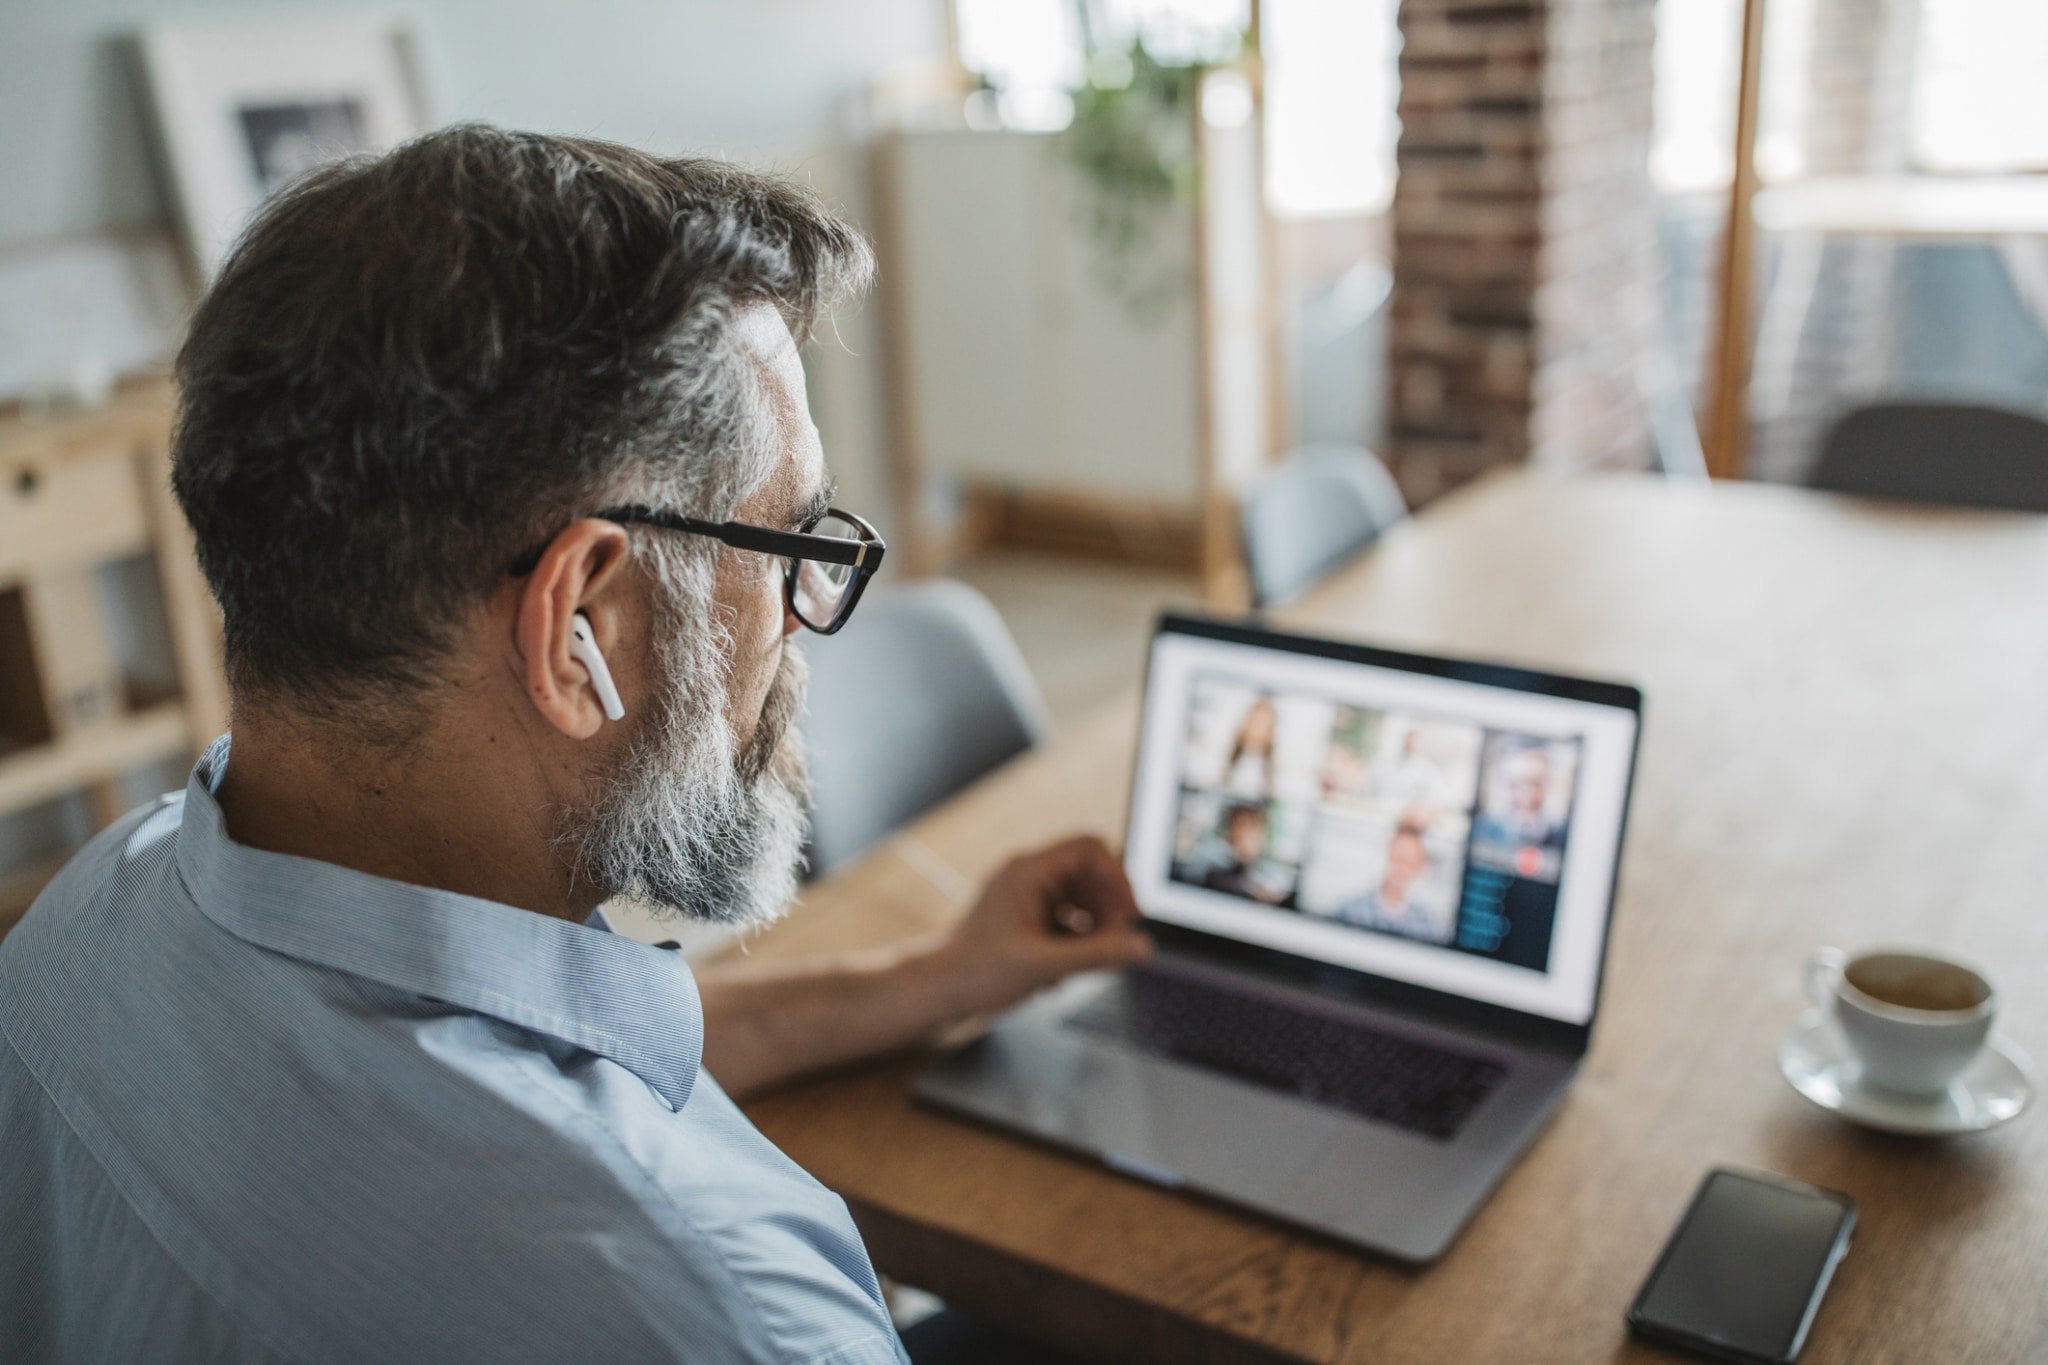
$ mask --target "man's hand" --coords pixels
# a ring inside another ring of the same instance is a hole
[[[1002,1010],[1075,971],[1127,967],[1145,960],[1153,951],[1152,939],[1137,927],[1141,916],[1120,862],[1100,839],[1083,835],[1012,860],[993,876],[975,907],[936,951],[932,965],[943,973],[946,991],[962,1015]]]
[[[931,1041],[942,1028],[974,1015],[998,1011],[1078,970],[1129,966],[1152,952],[1128,882],[1118,862],[1099,839],[1076,838],[1012,861],[990,881],[977,905],[950,933],[883,948],[795,962],[733,960],[707,966],[696,974],[705,1021],[704,1063],[731,1094],[744,1095],[823,1068]]]

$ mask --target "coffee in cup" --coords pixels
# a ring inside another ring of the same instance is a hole
[[[1830,1012],[1853,1050],[1868,1084],[1913,1096],[1938,1094],[1975,1059],[1989,1037],[1997,1006],[1996,992],[1983,973],[1945,956],[1922,950],[1883,948],[1851,956],[1833,948],[1818,949],[1806,968],[1807,991],[1817,1006]]]

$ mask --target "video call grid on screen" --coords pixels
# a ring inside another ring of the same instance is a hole
[[[1154,643],[1126,863],[1147,915],[1186,927],[1575,1024],[1591,1019],[1637,719],[1628,709],[1166,631]],[[1269,701],[1265,718],[1250,715],[1261,697]]]

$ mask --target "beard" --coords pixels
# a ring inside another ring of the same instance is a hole
[[[655,915],[744,928],[766,925],[785,912],[794,895],[807,826],[808,788],[802,750],[794,735],[808,676],[802,654],[786,643],[753,734],[741,746],[723,709],[730,664],[714,635],[673,618],[657,624],[655,703],[598,782],[598,796],[588,805],[568,812],[557,840],[571,851],[577,881],[642,904]]]

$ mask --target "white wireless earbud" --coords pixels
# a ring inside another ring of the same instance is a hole
[[[573,617],[569,654],[586,668],[606,718],[614,722],[623,718],[624,710],[608,667],[597,645],[589,622],[585,614],[578,612]]]

